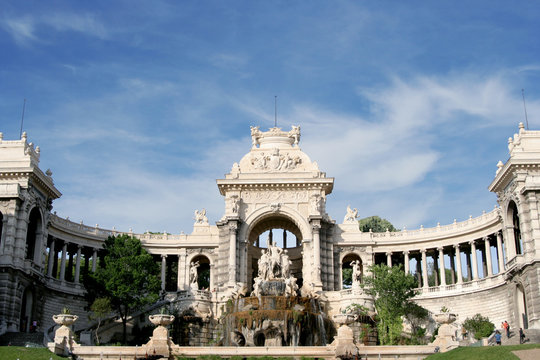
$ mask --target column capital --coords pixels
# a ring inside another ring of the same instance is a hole
[[[481,239],[484,241],[489,241],[490,240],[490,236],[485,236]]]
[[[84,245],[78,244],[77,245],[77,249],[80,250],[84,248]]]
[[[394,253],[391,251],[387,251],[386,254],[386,256],[390,256]]]
[[[230,233],[232,232],[236,232],[238,229],[238,224],[235,222],[229,222],[228,224],[228,228]]]
[[[409,255],[410,253],[410,251],[408,250],[406,250],[404,251],[403,252],[404,255]]]
[[[420,249],[419,252],[423,254],[426,254],[427,253],[427,249]]]
[[[319,223],[311,223],[312,232],[313,231],[319,231],[321,228],[321,224]]]
[[[475,240],[470,240],[468,241],[469,245],[474,246],[472,245],[476,245],[476,243],[477,239],[473,239]]]
[[[454,244],[453,247],[457,250],[461,249],[460,248],[460,244],[458,243],[456,244]]]
[[[438,249],[437,250],[440,252],[444,250],[444,247],[440,246],[436,248]]]
[[[167,254],[160,254],[160,255],[162,259],[166,259],[167,258]]]

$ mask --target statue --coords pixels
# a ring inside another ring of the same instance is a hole
[[[237,214],[239,211],[239,201],[236,196],[232,196],[234,197],[231,197],[231,209],[232,213]]]
[[[348,205],[347,208],[347,212],[344,219],[344,223],[356,223],[356,220],[358,216],[358,210],[355,208],[351,210],[350,205]]]
[[[206,210],[203,208],[201,211],[195,210],[194,214],[195,218],[195,224],[208,224],[208,219],[206,216]]]
[[[250,126],[251,132],[252,141],[252,145],[254,148],[258,146],[256,145],[259,145],[259,139],[261,136],[262,135],[260,129],[259,131],[259,126]]]
[[[273,278],[278,278],[282,277],[281,255],[283,251],[283,250],[273,243],[269,243],[268,248],[269,253],[270,257],[270,268],[271,274]]]
[[[270,261],[269,256],[266,250],[263,249],[262,252],[260,259],[258,261],[258,277],[262,279],[263,280],[268,280],[269,276],[268,276]]]
[[[361,279],[361,264],[360,260],[355,260],[350,263],[352,267],[353,272],[352,273],[352,287],[354,288],[358,288],[360,287]]]
[[[290,277],[290,266],[292,263],[289,258],[287,251],[288,250],[283,250],[283,252],[281,255],[281,268],[282,276],[287,279],[288,278]]]
[[[189,273],[190,286],[192,290],[199,290],[197,281],[198,277],[198,273],[197,269],[200,265],[199,261],[191,263]]]
[[[294,145],[298,146],[298,145],[300,138],[300,126],[294,126],[293,124],[291,132],[290,130],[288,136],[295,138],[294,139]]]

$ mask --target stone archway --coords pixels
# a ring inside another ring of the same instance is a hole
[[[520,327],[524,329],[528,329],[528,320],[526,300],[524,289],[521,284],[517,284],[516,288],[515,297],[515,305],[517,321]]]
[[[28,287],[23,291],[23,295],[21,303],[20,319],[19,330],[21,332],[30,332],[31,330],[35,330],[32,326],[33,321],[35,321],[34,316],[33,310],[34,304],[34,295],[32,290]]]
[[[262,250],[268,246],[269,241],[276,243],[286,251],[292,263],[291,268],[291,275],[297,279],[298,286],[301,287],[303,279],[302,268],[303,270],[302,247],[303,236],[300,229],[292,219],[282,214],[271,214],[260,218],[252,224],[248,232],[247,237],[247,280],[248,288],[252,289],[253,281],[258,272],[258,261],[261,255]]]
[[[363,276],[363,264],[361,258],[358,254],[354,253],[348,253],[341,259],[341,289],[349,289],[353,287],[354,280],[353,277],[357,276],[359,281],[355,282],[358,284],[362,282]],[[358,262],[357,267],[359,270],[359,274],[355,274],[355,271],[353,271],[353,262]]]

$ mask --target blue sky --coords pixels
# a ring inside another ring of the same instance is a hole
[[[24,127],[30,140],[41,147],[41,168],[53,170],[53,177],[63,196],[53,204],[55,212],[74,221],[110,228],[191,233],[194,209],[206,208],[212,224],[223,215],[224,203],[215,183],[250,149],[249,125],[271,128],[274,120],[274,96],[278,95],[278,125],[286,128],[298,123],[302,129],[301,147],[335,182],[334,192],[327,199],[328,214],[341,223],[348,204],[359,209],[360,216],[380,215],[399,227],[411,229],[463,220],[494,208],[496,197],[487,190],[499,161],[508,159],[507,141],[524,117],[521,89],[525,89],[530,129],[540,129],[540,3],[531,1],[512,2],[498,1],[146,1],[3,1],[0,10],[0,129],[6,139],[18,139],[23,99],[27,99]]]

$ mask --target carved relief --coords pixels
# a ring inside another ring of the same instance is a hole
[[[261,152],[252,154],[251,157],[250,162],[253,168],[265,172],[274,172],[287,171],[295,169],[302,163],[301,157],[297,155],[295,156],[291,156],[287,153],[280,153],[279,149],[275,148],[277,149],[273,149],[271,153],[267,153]]]
[[[195,224],[203,224],[208,225],[208,219],[206,216],[206,210],[203,208],[201,211],[197,210],[195,210],[194,214]]]

